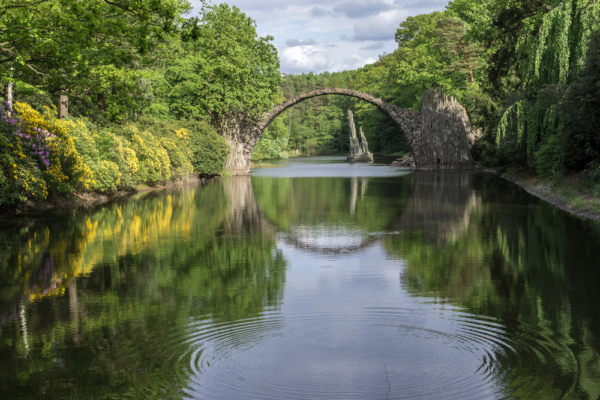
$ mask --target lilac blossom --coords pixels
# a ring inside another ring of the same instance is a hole
[[[49,146],[49,141],[57,136],[45,130],[35,127],[33,136],[23,132],[22,133],[20,127],[21,119],[17,117],[13,117],[14,111],[10,105],[6,102],[0,102],[0,136],[4,137],[8,145],[12,142],[20,144],[24,154],[37,161],[36,169],[49,168],[51,162],[49,161],[51,150]],[[3,151],[2,147],[0,147],[0,151]],[[1,144],[5,141],[0,141]]]

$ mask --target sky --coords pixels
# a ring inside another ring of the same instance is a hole
[[[277,48],[281,63],[281,72],[291,74],[328,71],[333,72],[356,69],[376,61],[378,56],[386,52],[392,52],[396,47],[394,36],[396,29],[406,17],[444,9],[449,0],[279,0],[228,0],[229,5],[236,6],[257,22],[257,33],[263,37],[269,35],[274,37],[273,43]],[[191,0],[194,16],[200,9],[200,0]],[[219,4],[220,0],[214,0],[212,4]]]

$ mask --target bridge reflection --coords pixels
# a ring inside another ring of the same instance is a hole
[[[473,189],[473,174],[469,172],[456,172],[454,173],[416,173],[411,176],[411,193],[400,217],[394,221],[390,228],[404,232],[410,232],[421,231],[426,244],[442,246],[449,242],[455,242],[468,229],[472,213],[482,205],[481,196]]]
[[[224,224],[226,231],[231,234],[262,230],[279,233],[279,237],[290,246],[318,253],[345,253],[358,251],[375,244],[384,236],[420,232],[426,244],[440,246],[456,241],[466,230],[469,225],[471,216],[481,205],[481,198],[473,186],[473,174],[467,171],[457,172],[416,172],[403,177],[393,178],[393,182],[388,179],[357,177],[346,179],[318,178],[311,179],[295,178],[253,178],[246,176],[231,177],[223,184],[229,200],[230,211]]]

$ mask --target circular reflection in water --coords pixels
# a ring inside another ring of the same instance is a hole
[[[163,337],[161,349],[155,356],[173,363],[183,364],[187,374],[186,396],[199,399],[483,399],[512,398],[515,393],[526,393],[532,398],[541,393],[547,394],[547,387],[540,386],[558,367],[552,354],[558,345],[547,338],[502,325],[498,321],[453,310],[436,309],[426,303],[423,307],[395,308],[366,308],[357,313],[345,315],[323,313],[282,315],[278,312],[266,312],[255,318],[225,323],[213,323],[209,320],[201,320],[190,324],[186,337]]]
[[[289,233],[282,235],[287,242],[295,247],[318,252],[319,253],[338,253],[354,251],[365,247],[371,244],[376,240],[375,236],[369,234],[367,230],[359,227],[334,224],[323,224],[312,225],[298,224],[292,226]]]

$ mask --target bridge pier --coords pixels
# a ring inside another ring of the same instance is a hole
[[[422,169],[468,169],[474,167],[474,162],[470,152],[468,138],[472,130],[466,110],[456,99],[447,97],[442,89],[434,89],[423,93],[421,101],[421,141],[412,146],[416,167]]]

